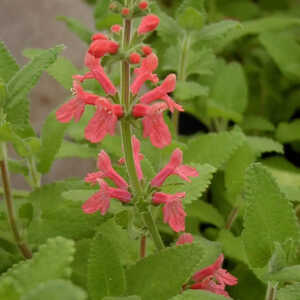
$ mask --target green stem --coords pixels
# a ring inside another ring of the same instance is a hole
[[[234,207],[230,213],[227,220],[225,227],[228,230],[230,230],[232,226],[238,215],[238,207]]]
[[[277,285],[276,283],[274,287],[271,282],[268,282],[268,286],[266,295],[265,300],[274,300],[276,299]]]
[[[132,188],[134,196],[133,198],[134,204],[142,204],[144,200],[144,192],[139,180],[137,174],[134,161],[134,156],[132,147],[131,138],[132,134],[130,121],[125,117],[121,121],[121,135],[123,148],[127,171],[129,176],[130,185]],[[131,104],[130,93],[130,67],[127,60],[121,61],[121,99],[120,103],[124,108],[126,117],[130,111]],[[151,213],[142,211],[143,216],[145,224],[147,227],[158,250],[160,250],[164,247],[159,233],[153,220]],[[124,25],[122,46],[123,50],[126,50],[130,44],[131,36],[131,20],[125,18]]]
[[[40,175],[37,170],[36,167],[36,163],[33,157],[29,157],[31,158],[28,158],[28,167],[31,179],[31,184],[33,188],[37,188],[40,187]]]
[[[183,43],[182,50],[179,67],[178,74],[178,80],[181,81],[185,81],[186,79],[186,71],[188,59],[188,53],[190,45],[191,40],[191,36],[190,34],[186,34]],[[180,112],[176,110],[175,110],[172,116],[172,118],[174,129],[176,136],[178,135],[179,117]]]
[[[9,176],[7,161],[7,156],[5,144],[1,144],[0,163],[1,171],[5,200],[7,209],[8,217],[9,222],[11,227],[14,238],[17,245],[24,258],[28,259],[32,257],[32,254],[29,248],[23,240],[19,231],[16,219],[15,211],[12,194]]]
[[[140,244],[140,258],[144,258],[146,254],[146,235],[142,235],[141,237]]]

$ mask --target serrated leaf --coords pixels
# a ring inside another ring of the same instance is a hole
[[[46,244],[45,244],[40,247],[38,252],[33,255],[32,259],[25,261],[23,261],[15,265],[0,277],[0,282],[7,278],[12,278],[21,288],[23,293],[25,293],[38,286],[39,284],[48,280],[57,279],[64,279],[69,277],[71,273],[70,265],[72,261],[74,252],[74,244],[71,240],[67,240],[60,237],[49,239]]]
[[[300,119],[296,119],[289,123],[283,122],[280,123],[276,131],[276,137],[280,142],[287,143],[300,140]]]
[[[173,176],[170,177],[166,180],[162,189],[163,192],[172,194],[184,191],[187,194],[183,200],[183,204],[186,205],[200,198],[204,192],[205,192],[213,178],[213,175],[216,170],[215,168],[208,164],[201,165],[199,164],[188,164],[192,166],[198,170],[199,176],[191,178],[191,182],[183,182],[183,180],[177,177]]]
[[[53,111],[47,118],[42,128],[41,133],[41,146],[40,151],[38,156],[39,160],[37,167],[39,172],[43,173],[47,173],[49,171],[57,153],[58,153],[60,147],[63,140],[64,134],[68,124],[57,122],[56,116]]]
[[[297,284],[292,284],[278,290],[277,295],[277,299],[280,300],[298,300],[300,296],[300,284],[296,283]]]
[[[205,19],[203,14],[201,13],[197,10],[192,7],[186,7],[188,8],[184,9],[178,17],[177,19],[180,26],[185,29],[189,31],[195,30],[199,30],[203,27]]]
[[[189,162],[193,162],[201,164],[208,163],[216,168],[220,168],[231,156],[238,147],[243,143],[244,137],[242,133],[238,131],[232,131],[230,132],[223,132],[215,134],[215,133],[197,136],[189,140],[188,146],[188,150],[184,152],[184,157],[185,163]]]
[[[42,283],[34,289],[28,293],[22,296],[22,300],[62,300],[60,299],[69,300],[84,300],[88,298],[86,294],[81,288],[77,287],[70,282],[65,280],[61,280],[51,280],[45,283]]]
[[[250,146],[257,156],[261,156],[261,154],[268,152],[275,152],[281,154],[285,153],[282,145],[276,141],[270,138],[265,137],[253,136],[247,136],[247,141]]]
[[[241,127],[246,131],[257,131],[255,130],[264,131],[274,131],[275,129],[274,125],[268,120],[262,117],[255,115],[249,115],[245,117],[244,117]]]
[[[12,77],[8,83],[9,100],[6,107],[10,108],[16,105],[24,99],[28,94],[31,89],[38,81],[43,71],[56,61],[57,57],[64,48],[64,46],[56,46],[55,48],[51,48],[43,51],[43,53],[35,57],[21,69]]]
[[[102,299],[106,296],[122,296],[125,292],[126,286],[125,275],[118,256],[117,251],[111,241],[105,237],[100,233],[98,233],[93,240],[90,251],[88,266],[88,281],[87,283],[89,294],[92,300],[98,300]]]
[[[88,43],[86,44],[90,44],[91,42],[91,38],[93,33],[84,25],[79,21],[73,18],[68,17],[64,16],[58,16],[56,19],[65,23],[65,24],[71,32],[75,33],[82,41]]]
[[[176,17],[177,17],[184,12],[185,9],[189,7],[192,7],[200,12],[204,13],[205,11],[205,5],[204,0],[183,0],[181,4],[178,7],[176,11]]]
[[[0,43],[0,78],[2,78],[5,83],[9,82],[9,81],[15,74],[19,69],[19,68],[14,58],[8,50],[5,45],[1,40]]]
[[[175,95],[175,99],[183,100],[183,101],[187,100],[191,100],[193,98],[200,96],[207,96],[208,94],[208,87],[200,85],[199,83],[190,81],[178,81],[176,85]]]
[[[73,157],[84,158],[96,158],[99,151],[98,150],[93,148],[88,145],[84,144],[75,143],[64,140],[61,145],[57,154],[56,155],[56,159],[69,158]]]
[[[183,285],[196,271],[213,263],[218,256],[219,250],[214,243],[205,242],[188,244],[167,248],[154,255],[149,256],[141,260],[127,270],[126,274],[128,286],[127,293],[140,295],[143,300],[154,299],[161,300],[165,300],[180,293]],[[174,272],[174,266],[176,266],[176,272]],[[145,279],[147,283],[145,286]]]
[[[219,61],[215,70],[215,74],[212,86],[211,87],[210,99],[208,102],[208,114],[212,117],[221,117],[226,119],[230,119],[236,122],[241,122],[243,113],[247,107],[248,99],[248,90],[246,78],[242,67],[239,63],[233,62],[235,63],[226,64],[222,61]]]
[[[273,252],[274,246],[274,242],[283,243],[288,239],[299,239],[299,228],[293,210],[285,196],[281,192],[274,179],[268,171],[260,164],[252,164],[246,172],[244,197],[247,203],[246,212],[244,218],[244,230],[242,236],[245,245],[245,249],[250,263],[253,267],[264,267],[269,260]]]
[[[188,290],[179,295],[178,295],[170,299],[171,300],[225,300],[227,299],[228,300],[228,297],[225,297],[221,295],[218,295],[212,292],[210,292],[203,290]]]

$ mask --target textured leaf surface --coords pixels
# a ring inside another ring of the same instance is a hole
[[[188,164],[191,166],[195,167],[199,173],[198,177],[191,178],[191,182],[187,182],[176,176],[171,176],[165,181],[164,185],[165,185],[162,189],[163,192],[172,194],[184,191],[186,192],[186,196],[183,200],[184,205],[188,204],[197,199],[201,197],[204,191],[205,192],[213,178],[213,173],[217,170],[210,165],[206,164],[202,165],[196,164]]]
[[[193,81],[187,82],[182,82],[178,81],[176,85],[175,95],[175,99],[184,100],[190,100],[198,96],[207,96],[208,94],[208,87],[204,86],[201,85],[196,82],[191,82]]]
[[[0,280],[0,299],[3,300],[20,300],[21,290],[13,279],[9,278],[5,278]]]
[[[1,40],[0,42],[0,78],[6,83],[10,80],[19,69],[19,68],[14,58],[6,47],[5,45]]]
[[[56,116],[53,111],[47,118],[42,128],[41,135],[41,146],[39,154],[39,158],[38,169],[41,173],[46,173],[49,171],[57,153],[58,153],[60,147],[63,140],[64,134],[68,124],[57,122]]]
[[[215,133],[198,136],[191,139],[188,144],[188,150],[184,152],[184,157],[185,163],[189,162],[193,162],[201,164],[207,163],[217,168],[219,168],[229,159],[236,149],[240,146],[243,141],[244,137],[242,133],[238,131],[234,131],[230,132],[224,132],[216,134]]]
[[[100,233],[98,233],[93,240],[90,251],[88,266],[88,281],[87,283],[89,294],[92,300],[99,300],[106,296],[122,296],[125,292],[126,286],[125,275],[118,256],[117,251],[113,245],[110,240],[105,237]]]
[[[214,294],[214,293],[202,290],[188,290],[181,294],[170,299],[173,300],[222,300],[229,299],[221,295]]]
[[[298,119],[295,120],[289,123],[285,123],[285,122],[280,123],[276,131],[276,137],[280,142],[287,143],[300,140],[300,120]]]
[[[43,53],[35,57],[21,69],[12,77],[8,83],[8,87],[9,97],[8,107],[13,107],[19,102],[23,100],[28,94],[31,89],[38,81],[43,71],[47,69],[49,66],[55,62],[60,52],[63,50],[64,46],[56,46],[55,48],[51,48],[43,51]]]
[[[248,142],[250,146],[257,156],[259,156],[264,153],[269,152],[275,152],[281,154],[285,153],[284,152],[283,146],[279,143],[271,138],[254,136],[248,136],[247,138],[247,142]]]
[[[15,265],[0,277],[0,281],[6,278],[11,278],[15,280],[22,289],[22,291],[27,292],[41,283],[47,281],[47,280],[68,278],[71,273],[70,265],[73,259],[74,249],[74,243],[58,236],[57,238],[48,240],[46,244],[42,245],[37,253],[34,254],[32,259],[25,261],[23,261]]]
[[[280,300],[298,300],[300,297],[300,284],[296,283],[298,284],[292,284],[278,290],[277,295],[277,299]]]
[[[61,145],[57,154],[56,155],[56,159],[69,158],[73,157],[84,158],[96,158],[99,151],[98,150],[83,144],[75,143],[64,140]]]
[[[90,44],[92,35],[92,32],[77,20],[73,18],[62,16],[57,17],[57,20],[64,22],[71,32],[75,33],[80,39],[88,44]]]
[[[299,228],[293,210],[285,196],[281,192],[274,179],[268,171],[260,164],[253,164],[248,169],[246,173],[245,184],[245,192],[244,196],[247,203],[246,212],[244,218],[244,230],[242,236],[245,245],[245,249],[250,263],[253,267],[264,267],[267,263],[271,256],[274,248],[274,242],[283,243],[288,239],[299,239]]]
[[[175,247],[167,248],[156,254],[146,257],[127,270],[128,294],[133,294],[140,295],[143,300],[153,299],[162,300],[166,300],[180,292],[183,284],[198,270],[209,265],[215,261],[219,253],[218,247],[214,243],[204,242],[188,244]],[[176,266],[176,272],[174,272],[174,266]]]
[[[65,280],[52,280],[41,284],[31,291],[23,296],[21,300],[79,300],[84,300],[88,298],[86,294],[81,288],[77,287],[70,282]]]
[[[259,116],[253,115],[249,115],[244,118],[242,123],[241,126],[244,130],[251,130],[270,131],[274,131],[275,129],[274,125],[269,121]]]

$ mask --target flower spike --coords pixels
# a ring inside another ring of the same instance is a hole
[[[176,175],[180,177],[184,180],[189,182],[192,181],[188,178],[191,177],[196,177],[199,175],[196,169],[192,167],[186,165],[182,165],[183,156],[182,151],[178,148],[173,151],[171,158],[168,164],[152,179],[151,184],[154,187],[160,187],[168,177],[172,175]]]
[[[183,208],[182,204],[181,199],[184,198],[186,193],[167,194],[160,192],[158,192],[154,194],[152,199],[154,204],[165,204],[163,208],[164,222],[169,224],[172,229],[176,232],[184,231],[185,229],[185,218],[186,214]]]
[[[153,145],[158,148],[163,148],[171,143],[172,138],[168,126],[164,123],[163,112],[167,109],[167,105],[164,103],[156,103],[152,105],[139,104],[135,105],[133,109],[133,117],[143,117],[142,121],[144,130],[143,129],[143,134],[144,138],[150,137],[150,140]]]
[[[140,103],[146,104],[150,104],[154,101],[160,100],[164,100],[167,104],[171,112],[174,112],[175,109],[179,111],[184,111],[184,109],[171,98],[167,94],[175,90],[176,82],[176,75],[174,74],[169,74],[166,78],[161,85],[143,95],[141,98]]]
[[[119,117],[123,116],[123,110],[121,105],[115,104],[111,104],[107,98],[99,97],[98,101],[96,102],[97,110],[85,129],[85,138],[93,143],[97,143],[101,141],[107,134],[114,135],[115,133],[115,128]]]
[[[159,17],[153,14],[150,14],[142,18],[141,22],[138,28],[138,35],[145,34],[152,31],[156,29],[160,22],[160,21]]]
[[[148,80],[152,81],[153,83],[157,83],[159,80],[156,74],[151,73],[155,71],[158,66],[158,60],[157,56],[153,53],[146,57],[142,60],[141,67],[134,70],[134,72],[136,76],[131,86],[131,91],[133,95],[136,95],[139,91],[144,83]]]
[[[80,84],[77,80],[73,80],[73,91],[75,95],[75,97],[70,100],[66,103],[61,106],[56,112],[56,119],[62,123],[66,123],[70,121],[74,118],[74,121],[77,122],[79,121],[81,117],[84,112],[85,106],[86,104],[95,105],[96,102],[99,96],[84,91]]]

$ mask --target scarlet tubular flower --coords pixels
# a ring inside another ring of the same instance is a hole
[[[133,117],[143,117],[142,121],[143,125],[143,135],[145,139],[149,136],[151,142],[155,147],[159,148],[163,148],[171,143],[171,135],[167,126],[164,121],[163,115],[163,111],[167,110],[167,105],[164,103],[156,103],[152,105],[139,104],[135,105],[133,109]]]
[[[193,242],[194,240],[193,236],[191,236],[193,235],[189,233],[186,233],[182,234],[179,238],[176,243],[176,245],[188,244]]]
[[[184,109],[171,98],[167,94],[175,90],[176,84],[176,75],[174,74],[169,74],[160,86],[159,86],[143,95],[141,98],[140,102],[144,104],[149,104],[153,102],[154,101],[160,100],[164,100],[167,104],[171,112],[174,112],[175,109],[179,111],[184,111]]]
[[[119,33],[122,29],[122,27],[120,25],[116,24],[111,27],[111,31],[114,33]]]
[[[119,46],[119,44],[113,41],[107,39],[107,37],[101,34],[104,37],[95,39],[93,36],[93,41],[90,46],[88,51],[89,53],[97,58],[100,58],[107,54],[113,54],[117,53]],[[100,34],[96,34],[99,36],[100,36]]]
[[[58,121],[62,123],[66,123],[70,121],[74,118],[74,121],[77,122],[79,121],[81,117],[84,112],[85,106],[87,104],[95,105],[96,102],[99,96],[84,91],[80,84],[77,80],[73,80],[73,91],[75,95],[75,97],[70,100],[66,103],[61,106],[56,112],[56,117]]]
[[[136,76],[131,86],[131,91],[133,95],[136,95],[139,91],[144,83],[148,80],[152,81],[153,83],[157,83],[159,80],[156,74],[153,74],[153,70],[154,72],[158,66],[158,60],[157,56],[153,53],[146,57],[142,60],[141,67],[134,70],[134,72]]]
[[[192,279],[195,283],[189,287],[192,289],[201,289],[209,291],[213,293],[222,295],[229,298],[229,294],[225,291],[226,285],[232,286],[237,284],[238,280],[226,270],[222,268],[222,265],[224,260],[224,256],[222,253],[218,258],[215,263],[199,271],[193,275]]]
[[[131,53],[129,59],[130,63],[133,64],[139,64],[140,62],[141,57],[140,56],[139,54],[134,52],[135,53]]]
[[[98,154],[98,159],[97,164],[100,171],[92,173],[90,173],[86,176],[85,181],[90,183],[94,185],[95,184],[100,180],[98,179],[108,178],[112,180],[116,185],[117,186],[122,189],[127,189],[128,185],[126,181],[116,172],[112,166],[111,161],[107,153],[103,150]]]
[[[186,214],[183,208],[182,204],[181,199],[185,197],[185,193],[168,194],[160,192],[156,192],[153,196],[152,200],[154,204],[165,204],[163,208],[163,214],[164,222],[169,224],[170,227],[176,232],[184,231],[185,229],[185,218]]]
[[[98,182],[100,186],[100,191],[91,196],[82,206],[83,211],[87,214],[91,214],[94,213],[99,210],[102,215],[105,215],[109,208],[110,204],[110,198],[114,198],[118,199],[123,202],[126,203],[130,202],[131,198],[131,194],[127,191],[123,189],[109,187],[107,183],[104,180],[98,179]]]
[[[147,56],[148,55],[152,53],[152,48],[150,46],[146,45],[144,47],[143,45],[141,49],[143,53],[143,54]]]
[[[101,33],[97,33],[93,35],[92,38],[93,41],[98,40],[108,40],[108,37],[105,35]]]
[[[90,70],[91,71],[82,76],[80,74],[73,77],[81,82],[82,82],[87,79],[95,79],[99,82],[103,89],[106,94],[111,95],[115,95],[118,91],[109,78],[106,74],[103,68],[100,64],[100,59],[95,57],[89,53],[87,53],[85,59],[85,64]]]
[[[148,2],[146,1],[141,1],[139,4],[139,8],[142,10],[144,10],[148,8]]]
[[[139,180],[143,179],[143,173],[141,167],[140,161],[144,159],[143,153],[142,155],[140,152],[140,141],[133,135],[131,139],[133,152],[135,166],[137,174]],[[121,158],[119,161],[120,164],[124,164],[125,162],[125,158]]]
[[[102,97],[98,97],[96,104],[97,108],[95,113],[85,129],[85,138],[93,143],[97,143],[101,141],[107,134],[114,135],[115,133],[115,128],[119,117],[123,116],[123,110],[121,105],[115,104],[111,104],[108,99]]]
[[[137,30],[139,35],[144,34],[145,34],[152,31],[156,29],[160,22],[160,21],[159,17],[153,14],[150,14],[142,18],[141,22]]]
[[[184,180],[189,182],[192,181],[188,178],[191,177],[196,177],[199,175],[196,169],[192,167],[186,165],[182,165],[183,156],[182,151],[178,148],[176,148],[173,152],[170,159],[169,163],[152,179],[151,184],[154,187],[160,187],[168,177],[172,175],[176,175],[180,177]]]

